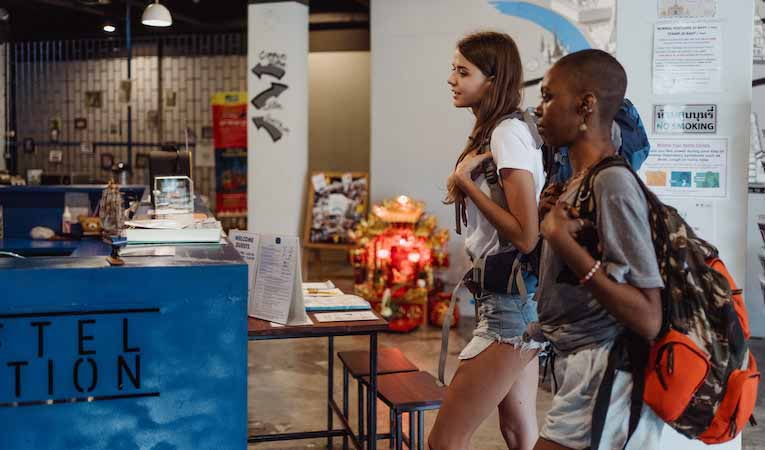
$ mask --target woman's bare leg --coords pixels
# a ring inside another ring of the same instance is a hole
[[[499,414],[500,428],[508,448],[512,450],[532,450],[538,438],[538,427],[536,413],[536,405],[539,368],[538,359],[536,358],[527,365],[511,388],[507,395],[498,406]]]
[[[503,400],[529,363],[537,357],[537,351],[522,351],[509,344],[494,342],[488,348],[472,359],[462,361],[449,386],[435,423],[428,439],[428,444],[431,450],[466,450],[473,434],[478,427]]]

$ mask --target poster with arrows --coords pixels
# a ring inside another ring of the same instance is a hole
[[[247,204],[247,92],[219,92],[214,95],[212,101],[213,131],[213,139],[215,150],[216,195],[216,212],[219,216],[234,217],[245,215]]]
[[[287,59],[286,54],[272,51],[263,51],[258,54],[258,62],[250,71],[266,86],[254,95],[250,102],[257,112],[252,119],[257,131],[263,130],[274,143],[280,141],[289,130],[282,122],[275,117],[273,112],[284,109],[280,99],[283,93],[289,89],[288,85],[280,81],[286,75],[287,67]]]

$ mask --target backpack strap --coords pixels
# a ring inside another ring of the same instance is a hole
[[[498,125],[508,119],[516,119],[523,120],[526,124],[530,132],[535,148],[540,149],[543,144],[543,140],[538,132],[532,107],[522,112],[518,111],[499,117],[489,133],[489,138],[484,142],[480,146],[477,153],[480,154],[490,150],[490,144],[491,136]],[[489,187],[491,200],[507,211],[508,207],[500,176],[496,165],[493,160],[487,160],[482,163],[481,170]],[[455,232],[460,236],[462,223],[466,224],[466,219],[464,206],[458,202],[455,202],[455,217],[456,225]],[[499,236],[500,244],[503,248],[508,245],[509,241],[501,236]]]
[[[464,279],[457,284],[452,293],[448,310],[444,318],[442,326],[441,347],[439,356],[438,375],[438,380],[442,386],[446,386],[445,379],[445,373],[446,361],[448,353],[448,346],[450,329],[457,298],[457,294],[464,284]]]
[[[617,337],[609,353],[607,366],[605,374],[597,393],[593,412],[591,428],[591,450],[598,450],[601,442],[605,423],[608,414],[616,371],[622,367],[626,356],[632,377],[632,386],[630,398],[630,413],[627,434],[623,448],[625,449],[638,426],[644,402],[643,397],[645,384],[644,375],[648,357],[649,346],[647,342],[632,332],[626,331]]]

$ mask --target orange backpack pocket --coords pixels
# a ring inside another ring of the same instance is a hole
[[[670,329],[666,335],[652,346],[646,371],[644,395],[644,400],[660,418],[669,423],[673,422],[678,419],[688,406],[694,395],[706,378],[710,368],[709,357],[686,335]]]
[[[704,433],[697,438],[708,444],[717,444],[732,440],[743,428],[751,416],[754,409],[757,396],[757,389],[760,377],[754,357],[749,352],[749,361],[747,369],[733,371],[728,379],[725,395],[719,404],[712,422]]]

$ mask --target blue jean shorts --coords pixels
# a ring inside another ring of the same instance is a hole
[[[478,355],[494,342],[517,345],[516,347],[523,345],[523,349],[538,349],[534,344],[523,344],[521,338],[529,323],[537,321],[537,302],[533,300],[533,294],[529,294],[527,298],[523,299],[518,295],[488,293],[490,294],[475,299],[477,308],[476,326],[473,332],[473,337],[460,354],[459,359],[469,359]]]

